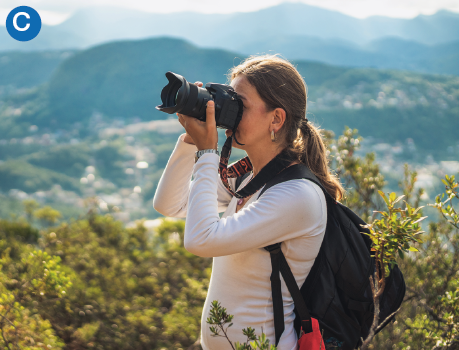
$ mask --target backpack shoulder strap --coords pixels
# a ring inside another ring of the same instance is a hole
[[[276,347],[284,330],[284,322],[283,303],[281,289],[280,273],[281,274],[292,297],[296,309],[300,317],[302,329],[304,333],[308,333],[312,332],[312,322],[310,314],[293,274],[281,249],[281,242],[263,248],[270,253],[272,268],[272,273],[270,278],[271,282],[276,345]],[[325,197],[334,201],[333,197],[327,192],[318,179],[306,165],[302,164],[296,164],[285,169],[276,176],[264,186],[258,198],[267,190],[273,186],[280,183],[296,179],[307,179],[315,183],[323,190]]]
[[[324,193],[326,198],[334,200],[334,199],[326,190],[322,185],[319,180],[305,164],[295,164],[285,169],[277,175],[263,187],[258,198],[259,198],[270,188],[280,183],[296,179],[300,179],[304,178],[313,182],[321,188]]]
[[[283,301],[282,296],[280,274],[282,276],[287,287],[292,297],[295,307],[299,314],[303,333],[309,333],[313,331],[312,326],[312,322],[310,314],[293,274],[281,249],[281,243],[277,243],[264,248],[270,253],[272,269],[271,278],[270,276],[271,283],[273,308],[275,335],[276,340],[275,345],[277,346],[285,328],[284,321]]]

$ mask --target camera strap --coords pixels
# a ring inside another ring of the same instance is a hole
[[[234,196],[238,198],[244,198],[255,193],[275,176],[290,165],[294,159],[292,157],[290,153],[287,149],[285,149],[263,167],[259,173],[242,189],[240,191],[234,192],[231,188],[228,182],[228,178],[237,178],[253,170],[253,166],[248,157],[246,157],[233,164],[228,169],[228,162],[231,154],[232,146],[232,136],[229,136],[226,141],[222,149],[219,166],[219,173],[222,181],[227,190]]]

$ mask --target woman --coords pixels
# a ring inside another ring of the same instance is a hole
[[[154,208],[165,216],[186,217],[184,244],[187,250],[199,256],[214,257],[210,285],[202,316],[201,339],[203,349],[232,349],[227,340],[220,337],[212,337],[206,322],[212,300],[218,300],[234,317],[233,326],[228,329],[228,337],[233,341],[246,342],[241,329],[248,327],[253,327],[258,335],[263,330],[273,345],[275,341],[270,279],[271,271],[270,255],[263,247],[282,241],[282,249],[299,287],[303,284],[316,258],[325,232],[327,217],[326,203],[323,191],[316,184],[304,179],[291,180],[272,187],[258,199],[258,192],[241,200],[232,196],[218,176],[219,156],[214,153],[205,153],[195,162],[194,157],[197,150],[216,149],[218,138],[215,121],[214,102],[208,101],[206,123],[179,114],[179,121],[187,131],[179,139],[159,183],[154,200]],[[238,189],[243,188],[261,169],[286,148],[292,156],[292,165],[301,162],[307,164],[326,189],[339,201],[343,192],[341,184],[329,173],[325,147],[318,130],[305,118],[307,97],[305,82],[291,63],[276,56],[260,56],[250,58],[231,70],[231,85],[243,101],[244,107],[242,118],[236,132],[236,138],[242,145],[233,142],[233,146],[245,150],[253,167],[253,174],[245,179]],[[278,345],[279,350],[297,350],[297,335],[293,327],[294,307],[290,294],[282,280],[285,328]],[[236,179],[229,179],[230,185],[234,189]],[[225,212],[220,219],[219,212]]]

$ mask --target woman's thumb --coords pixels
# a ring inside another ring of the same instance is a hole
[[[209,128],[210,127],[214,128],[216,127],[215,114],[215,104],[213,100],[209,100],[207,103],[206,114],[206,122]]]

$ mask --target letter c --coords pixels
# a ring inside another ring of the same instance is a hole
[[[17,23],[17,18],[22,15],[23,16],[24,16],[28,19],[30,19],[30,17],[28,13],[24,12],[19,12],[15,14],[13,18],[13,24],[14,28],[18,31],[26,31],[29,29],[30,25],[30,23],[27,23],[25,27],[19,27]]]

